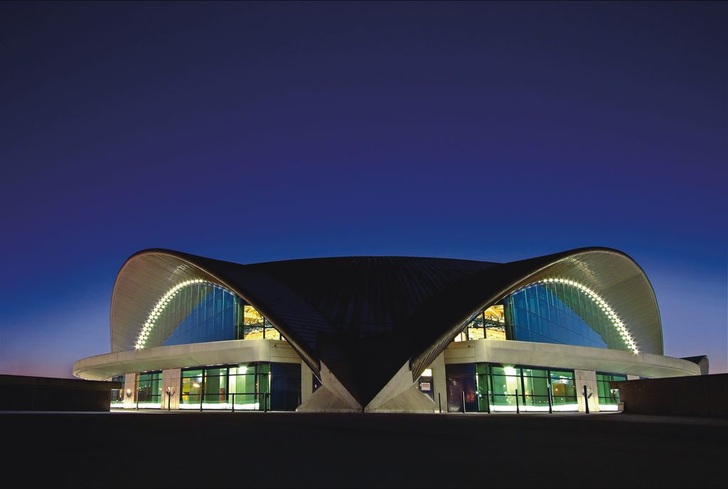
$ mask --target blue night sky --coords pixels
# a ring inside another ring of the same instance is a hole
[[[584,246],[607,246],[626,252],[644,269],[654,288],[662,316],[665,354],[676,357],[708,354],[712,373],[728,373],[726,195],[728,88],[728,3],[724,2],[203,2],[5,2],[0,2],[0,255],[0,373],[70,378],[74,361],[110,351],[109,301],[117,272],[128,257],[141,249],[161,247],[241,263],[324,256],[363,255],[437,256],[500,262],[523,259]]]

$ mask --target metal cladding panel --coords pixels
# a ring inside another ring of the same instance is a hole
[[[149,251],[135,254],[126,261],[117,275],[112,295],[110,316],[111,338],[111,351],[115,352],[132,350],[142,326],[157,302],[170,288],[183,281],[198,278],[216,282],[213,276],[177,256],[163,252]]]
[[[401,328],[413,314],[440,292],[479,270],[490,268],[490,263],[463,260],[428,258],[391,257],[345,257],[298,260],[252,265],[247,267],[260,273],[273,277],[280,283],[284,283],[297,295],[317,310],[327,321],[336,332],[359,334],[391,333]]]
[[[475,274],[493,267],[492,263],[453,259],[398,257],[342,257],[298,260],[251,265],[258,272],[271,276],[288,287],[318,311],[331,327],[328,331],[321,330],[310,347],[362,405],[366,405],[404,364],[420,350],[413,349],[419,343],[411,341],[414,336],[425,343],[433,341],[441,334],[443,324],[433,320],[418,323],[411,329],[412,319],[422,308],[435,303],[444,306],[438,299],[447,290],[460,289],[459,284]]]

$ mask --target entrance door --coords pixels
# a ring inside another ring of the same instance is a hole
[[[475,364],[457,364],[446,366],[447,384],[447,408],[448,412],[477,412],[478,407],[476,391],[475,370]]]

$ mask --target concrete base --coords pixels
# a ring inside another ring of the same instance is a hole
[[[307,401],[300,405],[295,411],[299,412],[324,413],[353,413],[357,412],[384,413],[423,413],[432,414],[437,412],[437,407],[430,397],[420,391],[416,384],[383,404],[373,409],[367,408],[363,410],[354,408],[339,396],[324,386],[319,387],[310,397]]]
[[[331,391],[324,386],[321,386],[303,403],[295,410],[298,412],[361,412],[361,409],[354,408],[337,394]]]
[[[372,410],[367,409],[366,412],[381,413],[423,413],[432,414],[437,412],[437,407],[430,397],[422,392],[416,385],[412,385],[410,388],[393,398],[387,401],[380,406]]]

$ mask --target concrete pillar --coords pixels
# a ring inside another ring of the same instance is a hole
[[[584,386],[586,386],[588,399],[588,404],[589,412],[592,413],[599,412],[598,393],[596,377],[596,372],[587,370],[575,370],[575,385],[577,392],[577,396],[578,412],[586,412],[586,407],[584,395]]]
[[[301,404],[306,403],[310,398],[313,392],[313,381],[314,377],[313,373],[309,367],[307,366],[305,362],[301,362]]]
[[[136,407],[137,387],[137,373],[126,373],[124,381],[124,409],[133,409]]]
[[[174,369],[167,369],[162,371],[162,392],[161,405],[162,409],[166,409],[175,410],[179,409],[181,392],[181,369],[176,368]]]
[[[441,409],[443,413],[447,412],[447,385],[445,363],[443,350],[435,359],[430,366],[433,377],[434,401],[437,407],[438,411]]]

